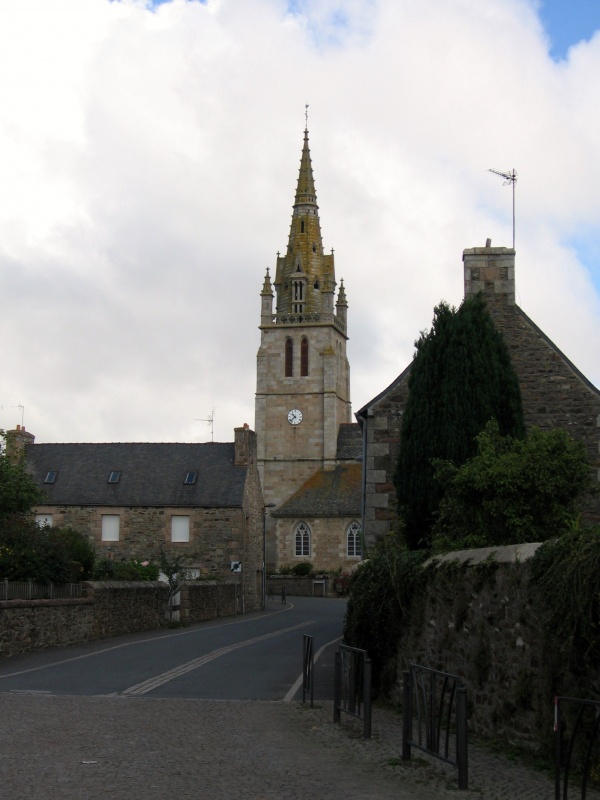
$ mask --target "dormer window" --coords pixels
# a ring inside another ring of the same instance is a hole
[[[46,484],[54,484],[56,481],[58,475],[58,471],[54,470],[49,470],[51,471],[48,471],[45,477],[44,482]]]
[[[193,485],[196,483],[197,479],[197,471],[189,471],[185,473],[184,481],[184,485]]]
[[[120,470],[112,470],[108,476],[107,483],[112,484],[116,484],[120,482],[122,471]]]

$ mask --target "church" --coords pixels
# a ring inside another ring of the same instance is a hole
[[[336,282],[334,252],[324,252],[308,135],[306,128],[287,247],[283,256],[278,252],[273,280],[267,268],[261,294],[260,345],[257,357],[257,380],[255,418],[257,441],[257,460],[266,510],[267,562],[270,567],[293,564],[305,559],[323,571],[349,567],[362,558],[361,514],[361,463],[362,443],[359,426],[351,420],[350,369],[346,353],[348,307],[343,281]]]

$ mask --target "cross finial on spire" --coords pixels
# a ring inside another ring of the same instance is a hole
[[[309,129],[308,128],[308,111],[309,105],[307,102],[305,105],[305,130]]]

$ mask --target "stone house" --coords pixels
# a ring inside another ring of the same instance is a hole
[[[504,336],[520,384],[526,427],[537,426],[544,430],[563,428],[575,438],[584,441],[596,478],[600,481],[600,392],[574,365],[515,302],[515,249],[492,246],[488,239],[485,247],[466,249],[463,254],[465,298],[482,291],[495,324]],[[364,445],[364,472],[363,507],[365,538],[371,543],[394,527],[397,519],[397,505],[393,479],[399,450],[402,418],[408,395],[409,364],[392,383],[357,412],[356,417],[362,429]],[[585,511],[588,518],[600,521],[600,493],[589,498]]]
[[[110,443],[88,444],[36,444],[33,436],[19,426],[8,434],[7,445],[13,455],[23,451],[28,470],[48,500],[34,509],[38,522],[58,526],[70,526],[93,540],[99,558],[147,560],[158,563],[162,547],[169,557],[186,555],[190,569],[194,575],[240,581],[246,610],[258,609],[261,597],[263,530],[263,501],[256,460],[256,435],[246,426],[235,429],[235,441],[231,443]],[[241,572],[231,570],[241,563]]]

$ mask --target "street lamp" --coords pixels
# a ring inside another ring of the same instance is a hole
[[[274,508],[276,504],[272,503],[268,503],[263,506],[263,550],[262,573],[261,598],[261,610],[265,611],[266,605],[266,526],[267,508]]]

